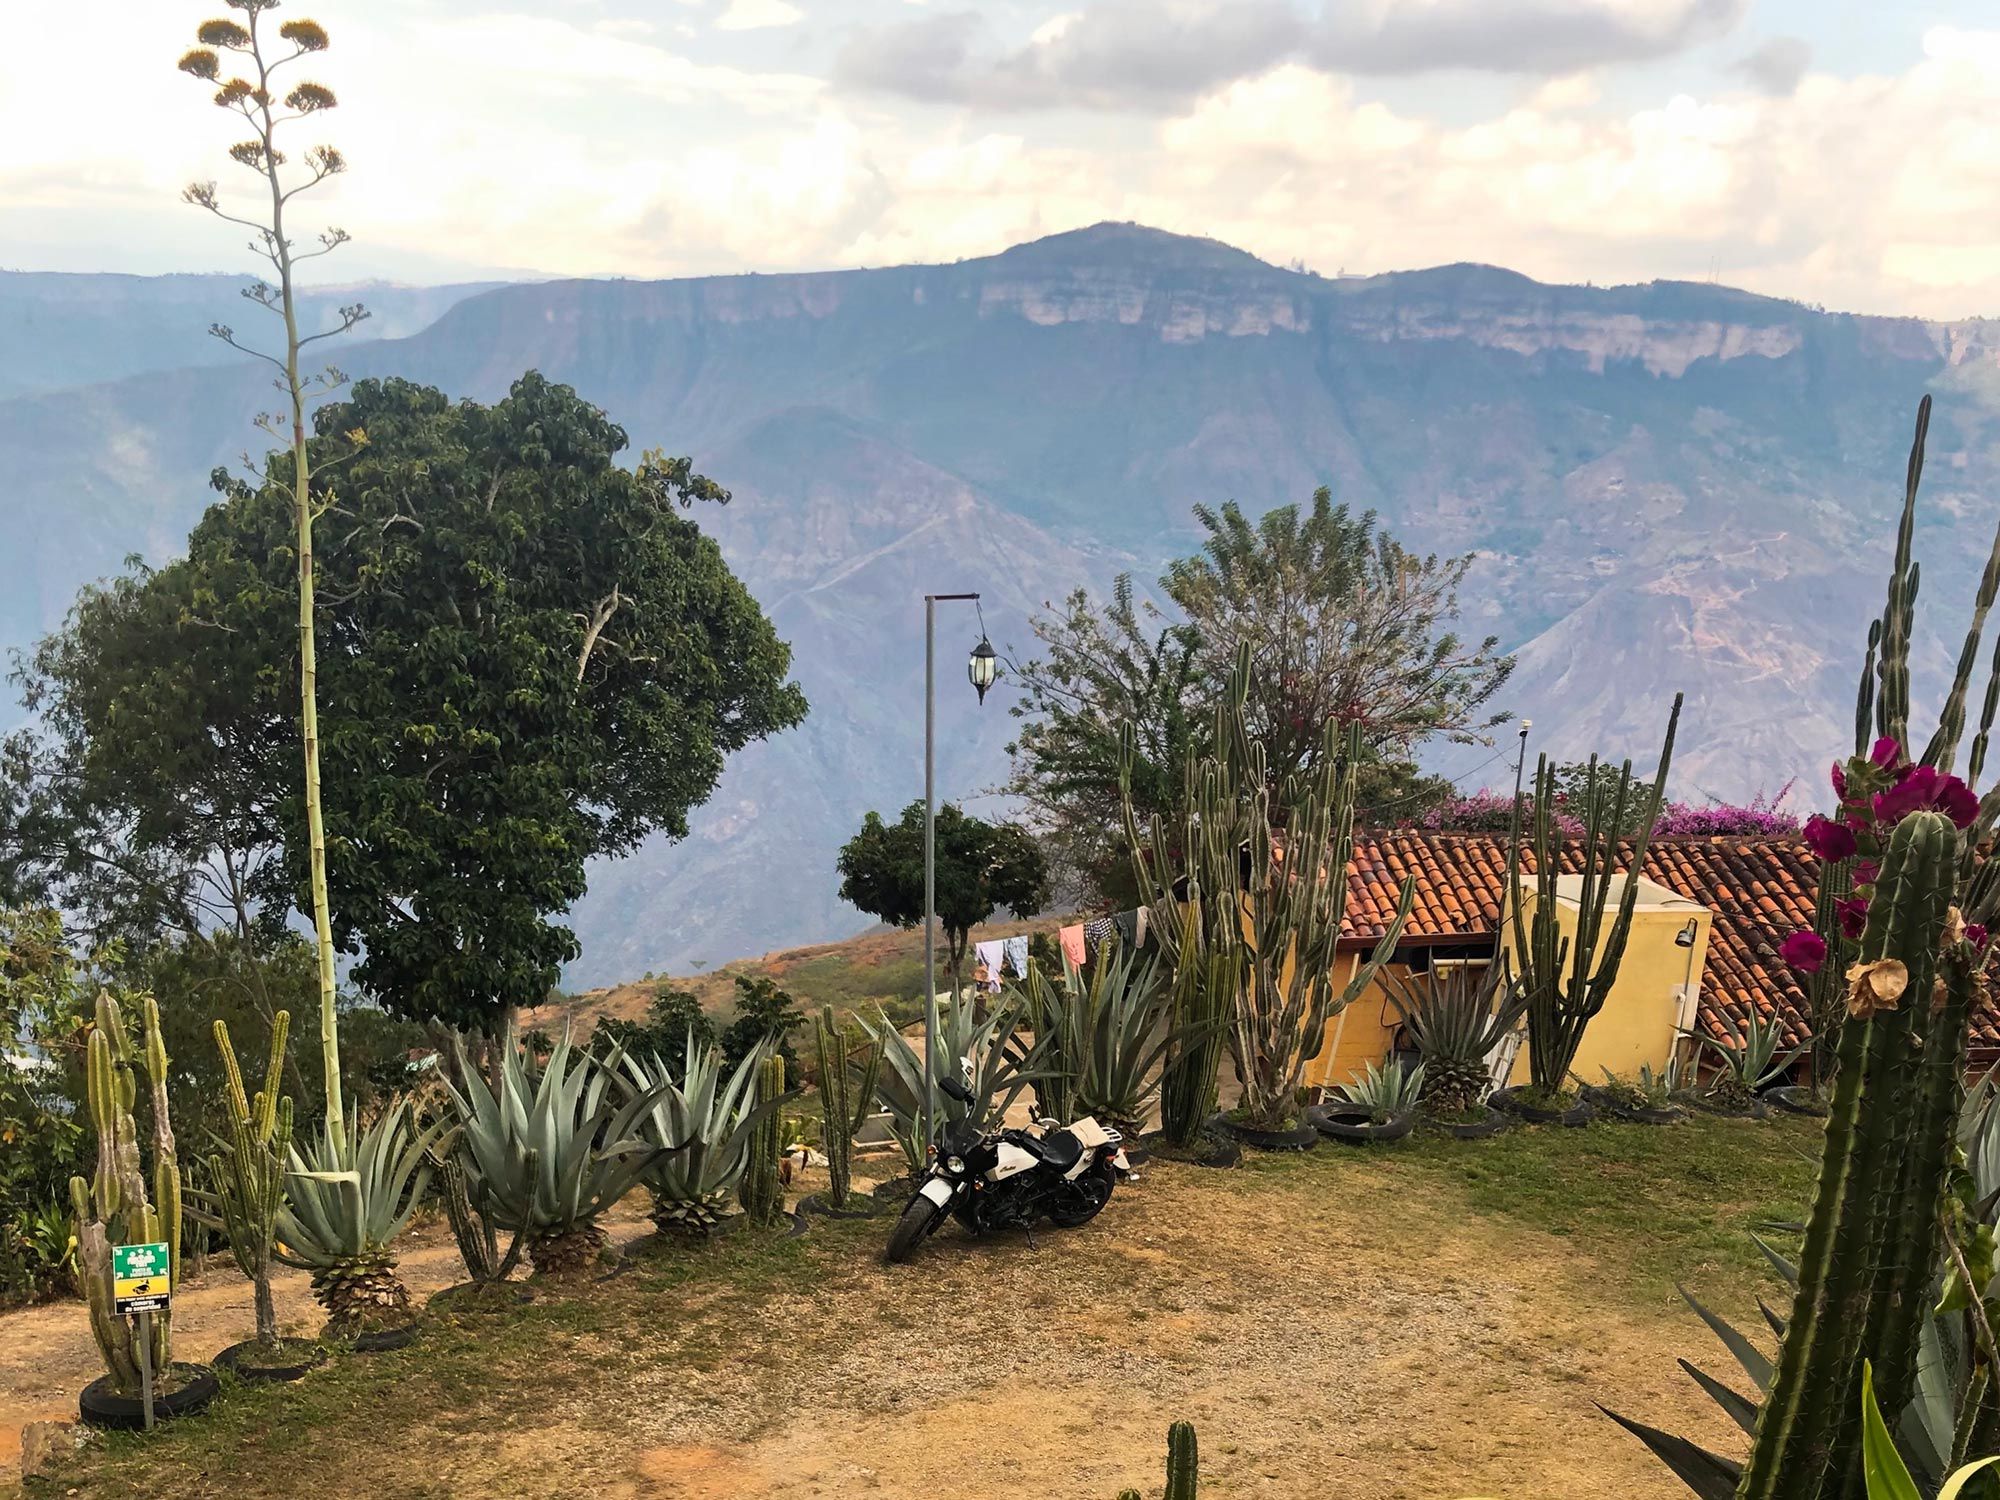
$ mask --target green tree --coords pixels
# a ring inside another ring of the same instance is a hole
[[[1642,813],[1653,790],[1653,782],[1633,777],[1626,800],[1620,801],[1620,767],[1600,761],[1566,762],[1552,767],[1553,807],[1558,814],[1584,824],[1594,816],[1619,837],[1630,838],[1638,835]]]
[[[726,1065],[731,1069],[768,1039],[775,1043],[775,1053],[784,1057],[788,1076],[796,1077],[799,1063],[790,1043],[790,1034],[806,1020],[792,995],[779,987],[769,975],[751,976],[739,974],[733,977],[737,989],[735,1016],[723,1033],[720,1042]]]
[[[684,1067],[687,1043],[691,1034],[699,1048],[716,1043],[715,1027],[693,992],[660,983],[641,1020],[634,1022],[614,1018],[601,1021],[595,1030],[608,1046],[624,1046],[626,1050],[656,1057],[671,1076],[678,1080]]]
[[[946,954],[952,992],[958,994],[970,930],[1000,909],[1024,918],[1041,909],[1048,897],[1048,861],[1034,838],[1022,827],[1009,823],[989,824],[945,803],[936,812],[934,862],[936,913],[947,941]],[[869,811],[859,832],[841,848],[836,865],[842,878],[840,897],[864,912],[900,928],[920,927],[924,918],[924,802],[910,803],[895,824],[886,824],[877,812]]]
[[[1452,795],[1448,783],[1418,771],[1413,752],[1429,740],[1480,744],[1504,717],[1485,709],[1513,669],[1492,638],[1468,642],[1456,632],[1457,594],[1471,559],[1412,555],[1378,527],[1373,512],[1354,517],[1321,488],[1308,508],[1281,506],[1253,525],[1233,503],[1194,512],[1207,535],[1200,554],[1171,564],[1160,584],[1161,604],[1138,602],[1130,578],[1119,578],[1109,605],[1100,610],[1082,591],[1034,622],[1041,654],[1014,672],[1023,693],[1007,791],[1023,800],[1065,878],[1118,904],[1137,898],[1120,824],[1119,740],[1126,725],[1135,736],[1131,799],[1142,825],[1157,814],[1169,835],[1184,822],[1182,769],[1190,753],[1206,755],[1219,693],[1243,647],[1252,656],[1248,725],[1268,753],[1268,782],[1274,790],[1292,773],[1311,775],[1328,726],[1360,728],[1363,758],[1357,769],[1356,810],[1360,821],[1410,821]]]
[[[338,944],[360,952],[353,981],[400,1016],[494,1030],[510,1007],[539,1004],[576,948],[570,931],[551,920],[582,896],[586,861],[623,852],[654,831],[679,838],[732,750],[800,720],[804,698],[785,679],[790,651],[684,509],[727,494],[682,461],[647,454],[635,472],[614,464],[626,434],[572,391],[527,374],[490,408],[398,380],[366,381],[315,414],[314,464],[341,476],[339,505],[321,519],[323,697],[334,710],[323,745],[325,809],[338,833],[324,852]],[[114,590],[119,609],[81,611],[70,626],[78,661],[116,661],[117,691],[67,685],[78,740],[108,785],[238,778],[245,847],[275,850],[248,877],[259,910],[310,909],[315,821],[284,772],[298,745],[282,642],[292,591],[290,456],[273,453],[256,485],[216,472],[223,498],[195,527],[187,557]],[[205,747],[221,739],[230,747],[227,764]]]

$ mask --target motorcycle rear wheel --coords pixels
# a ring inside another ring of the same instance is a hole
[[[1108,1163],[1100,1162],[1070,1185],[1071,1195],[1067,1201],[1050,1210],[1049,1217],[1058,1228],[1071,1229],[1083,1226],[1096,1217],[1110,1201],[1115,1185],[1115,1169]]]
[[[905,1262],[941,1222],[946,1211],[919,1194],[912,1198],[903,1211],[889,1238],[885,1253],[886,1263],[895,1264]]]

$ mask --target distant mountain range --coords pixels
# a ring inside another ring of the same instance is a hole
[[[1930,620],[1957,632],[2000,510],[2000,325],[1845,316],[1711,285],[1551,286],[1477,264],[1338,281],[1282,270],[1219,243],[1108,223],[955,265],[791,275],[360,291],[381,315],[330,355],[352,375],[397,373],[489,401],[528,367],[573,385],[648,445],[691,454],[736,500],[701,517],[792,645],[812,711],[805,727],[738,756],[687,841],[598,868],[573,920],[585,949],[571,980],[589,984],[847,934],[867,921],[836,900],[832,853],[871,807],[890,813],[921,793],[922,594],[977,589],[996,645],[1029,648],[1028,615],[1047,601],[1130,568],[1144,581],[1192,545],[1191,506],[1233,498],[1255,513],[1326,485],[1418,548],[1479,554],[1464,600],[1468,631],[1495,632],[1522,657],[1505,706],[1534,720],[1537,748],[1653,757],[1671,693],[1688,693],[1673,782],[1679,795],[1740,795],[1802,775],[1817,796],[1825,764],[1846,741],[1861,621],[1877,608],[1914,405],[1925,389],[1939,397],[1919,545]],[[10,549],[0,640],[20,646],[57,622],[77,586],[134,553],[170,556],[209,498],[208,470],[264,443],[249,418],[271,401],[265,376],[201,334],[212,319],[258,327],[230,279],[1,275],[0,502]],[[1011,728],[1005,687],[977,709],[960,672],[979,625],[963,607],[942,616],[941,788],[966,798],[999,781]],[[1510,744],[1434,757],[1471,787],[1510,784]]]

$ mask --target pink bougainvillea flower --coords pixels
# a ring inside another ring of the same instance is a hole
[[[1804,974],[1814,974],[1823,964],[1827,955],[1827,944],[1814,932],[1801,930],[1788,937],[1779,948],[1779,956],[1791,967]]]
[[[1988,939],[1988,932],[1985,926],[1981,924],[1973,923],[1966,926],[1964,935],[1966,940],[1977,950],[1982,950],[1986,947]]]
[[[1857,886],[1873,885],[1879,874],[1879,862],[1874,860],[1858,860],[1853,867],[1853,883]]]
[[[1864,898],[1854,897],[1839,903],[1837,910],[1842,936],[1849,939],[1858,939],[1865,928],[1868,908],[1868,903]]]
[[[1833,862],[1850,858],[1856,853],[1858,845],[1854,834],[1851,830],[1816,813],[1806,823],[1803,834],[1805,843],[1823,860]]]
[[[1832,787],[1838,800],[1845,801],[1847,788],[1845,771],[1838,761],[1831,766],[1830,777]]]
[[[1872,809],[1878,822],[1892,825],[1915,811],[1932,810],[1942,813],[1961,829],[1970,825],[1978,815],[1979,799],[1959,777],[1941,774],[1932,766],[1917,766],[1901,777],[1892,788],[1875,796]]]
[[[1901,756],[1901,747],[1895,739],[1885,736],[1877,740],[1871,750],[1869,758],[1874,765],[1885,770],[1894,768]]]

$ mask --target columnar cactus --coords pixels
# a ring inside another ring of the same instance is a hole
[[[846,1209],[850,1195],[854,1137],[872,1109],[883,1053],[883,1042],[873,1038],[864,1053],[858,1083],[851,1073],[845,1037],[835,1022],[832,1007],[823,1005],[814,1023],[820,1096],[823,1114],[823,1148],[828,1164],[828,1189],[825,1203],[836,1212]]]
[[[1540,757],[1534,785],[1532,841],[1536,898],[1532,918],[1525,916],[1521,861],[1523,806],[1518,796],[1510,819],[1509,898],[1513,960],[1518,970],[1521,996],[1526,1000],[1531,1082],[1544,1096],[1562,1093],[1589,1023],[1601,1011],[1617,977],[1632,924],[1638,889],[1636,878],[1664,796],[1682,699],[1675,695],[1657,773],[1643,802],[1636,795],[1631,762],[1623,763],[1612,798],[1590,797],[1581,842],[1581,874],[1574,939],[1559,932],[1558,881],[1561,875],[1562,835],[1555,829],[1556,777],[1547,755]],[[1636,808],[1640,817],[1630,863],[1608,934],[1603,921],[1620,859],[1621,831]],[[1591,757],[1587,777],[1594,788],[1598,762]]]
[[[1817,820],[1808,835],[1824,859],[1854,858],[1854,894],[1842,904],[1849,929],[1859,928],[1846,975],[1848,993],[1820,1178],[1800,1262],[1800,1284],[1776,1372],[1738,1493],[1746,1500],[1861,1496],[1865,1484],[1853,1413],[1860,1407],[1864,1363],[1870,1363],[1883,1410],[1899,1415],[1914,1392],[1920,1328],[1941,1257],[1940,1213],[1954,1156],[1970,1004],[1988,955],[1984,926],[2000,908],[1993,868],[1979,850],[2000,811],[2000,793],[1981,801],[1952,772],[1986,615],[2000,590],[2000,541],[1986,564],[1971,624],[1937,730],[1917,760],[1908,757],[1909,653],[1918,576],[1910,548],[1930,405],[1927,397],[1919,411],[1887,604],[1871,635],[1858,706],[1857,755],[1835,773],[1839,820]],[[1976,777],[1995,716],[1998,659],[1970,759]],[[1808,968],[1821,960],[1809,944],[1792,952]],[[1877,740],[1866,746],[1871,698]]]
[[[91,1181],[72,1176],[70,1190],[77,1225],[79,1275],[93,1331],[115,1392],[136,1395],[141,1387],[140,1361],[132,1326],[114,1312],[113,1245],[164,1241],[169,1247],[170,1276],[177,1281],[180,1273],[181,1209],[179,1166],[170,1122],[167,1089],[168,1064],[154,999],[144,999],[146,1030],[144,1056],[152,1103],[153,1192],[149,1199],[134,1111],[136,1101],[135,1057],[118,1002],[100,990],[86,1054],[87,1104],[98,1142],[97,1164]],[[156,1372],[171,1364],[171,1315],[162,1312],[152,1319],[151,1363]]]
[[[247,1095],[226,1024],[218,1018],[212,1028],[225,1070],[230,1131],[228,1157],[212,1152],[208,1162],[212,1209],[196,1207],[197,1217],[225,1231],[233,1259],[254,1287],[257,1342],[270,1347],[278,1342],[277,1324],[270,1280],[278,1213],[285,1200],[285,1183],[293,1126],[293,1101],[279,1092],[290,1014],[282,1010],[275,1014],[263,1086],[253,1099]]]
[[[783,1213],[783,1191],[779,1171],[782,1148],[782,1122],[777,1104],[785,1096],[785,1073],[783,1056],[775,1053],[763,1060],[758,1072],[759,1104],[771,1106],[749,1133],[748,1162],[739,1191],[740,1200],[752,1223],[767,1226],[776,1223]]]
[[[1414,881],[1404,881],[1399,908],[1374,952],[1341,989],[1334,984],[1336,947],[1342,932],[1361,742],[1359,728],[1329,719],[1314,763],[1272,785],[1264,745],[1251,734],[1246,710],[1251,659],[1245,645],[1217,711],[1209,754],[1189,753],[1184,764],[1184,823],[1170,832],[1156,814],[1145,831],[1139,827],[1130,789],[1136,748],[1128,725],[1121,754],[1122,811],[1133,873],[1179,983],[1200,991],[1226,985],[1226,1040],[1241,1081],[1244,1124],[1274,1130],[1294,1123],[1307,1057],[1317,1050],[1327,1021],[1365,990],[1396,944],[1414,897]],[[1184,938],[1178,872],[1196,919]]]
[[[1176,1421],[1169,1427],[1168,1442],[1166,1500],[1196,1500],[1199,1484],[1197,1443],[1195,1429],[1187,1421]]]
[[[499,1248],[496,1215],[489,1186],[482,1176],[468,1186],[468,1174],[455,1153],[444,1158],[439,1171],[447,1217],[471,1282],[481,1288],[506,1280],[516,1267],[526,1246],[527,1232],[525,1224],[515,1227],[504,1255]],[[540,1152],[531,1148],[525,1154],[525,1171],[532,1178],[539,1170]]]

